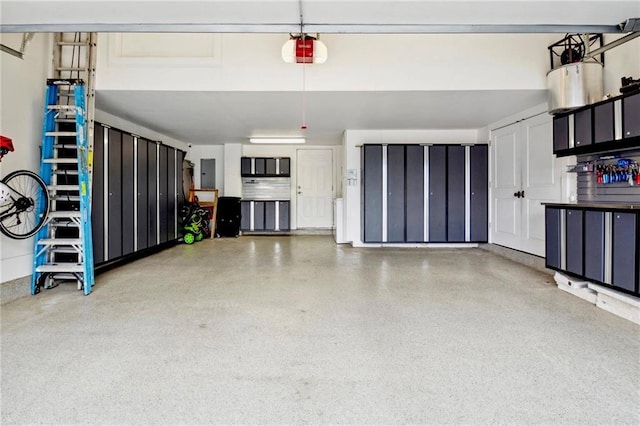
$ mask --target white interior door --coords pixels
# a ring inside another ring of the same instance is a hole
[[[521,185],[520,146],[520,124],[514,124],[492,132],[492,172],[492,192],[493,196],[491,234],[493,243],[519,249],[520,245],[521,224],[520,201],[515,195],[520,189]]]
[[[545,256],[545,218],[543,202],[559,202],[562,197],[561,169],[553,153],[552,119],[548,114],[542,114],[505,127],[492,132],[492,209],[492,218],[491,239],[493,243],[540,256]]]
[[[522,189],[525,193],[521,200],[522,206],[522,221],[521,230],[522,240],[520,250],[540,256],[545,256],[545,209],[541,202],[559,202],[562,196],[561,170],[553,153],[553,139],[552,120],[549,115],[543,114],[522,122]]]
[[[296,171],[297,187],[297,228],[331,228],[333,224],[333,156],[331,149],[306,149],[297,151]]]

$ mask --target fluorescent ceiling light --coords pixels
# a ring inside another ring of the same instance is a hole
[[[253,137],[249,139],[251,143],[258,144],[302,144],[306,142],[304,137]]]

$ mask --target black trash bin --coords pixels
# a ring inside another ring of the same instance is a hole
[[[216,237],[239,237],[241,219],[241,202],[239,197],[219,197],[217,209],[216,228]]]

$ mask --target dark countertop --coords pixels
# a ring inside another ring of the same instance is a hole
[[[613,210],[640,210],[640,204],[624,204],[591,203],[564,203],[544,202],[540,204],[551,207],[570,208],[574,208]]]

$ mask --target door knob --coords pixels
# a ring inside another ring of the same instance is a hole
[[[302,194],[302,191],[298,191],[297,194]]]

